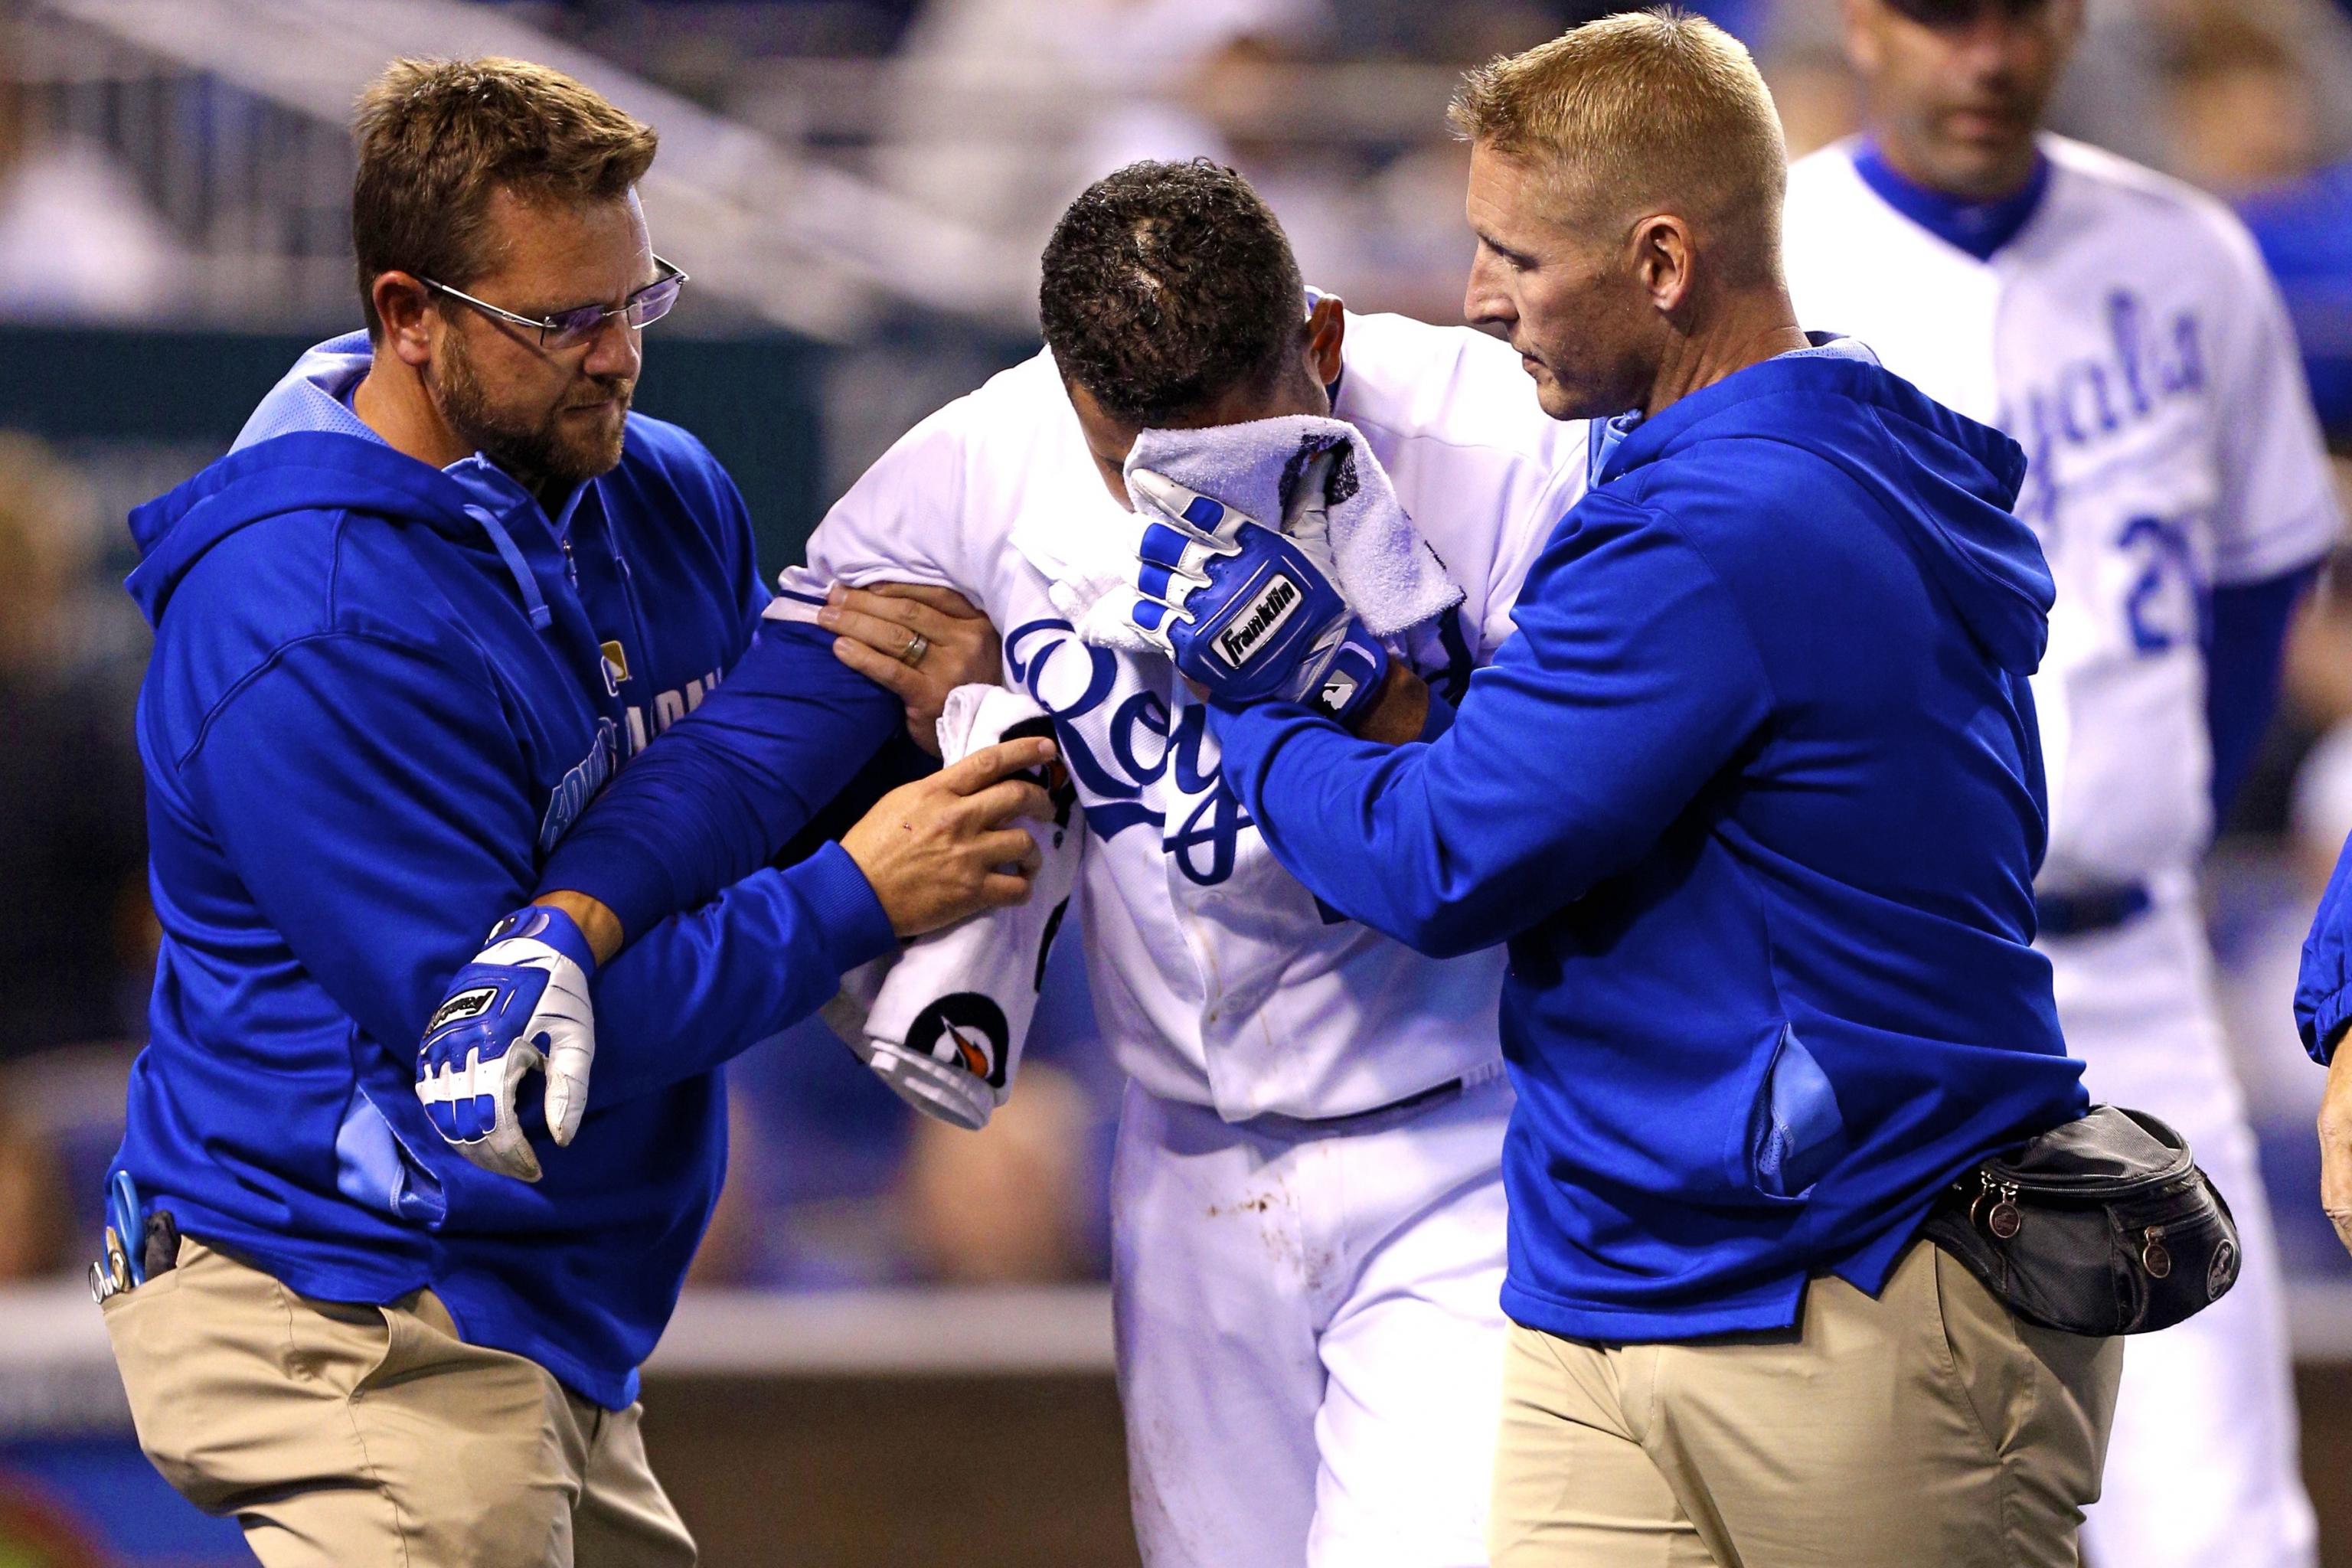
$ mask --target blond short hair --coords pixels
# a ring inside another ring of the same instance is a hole
[[[572,202],[623,198],[655,160],[656,133],[574,79],[536,63],[500,58],[396,60],[362,92],[353,119],[358,161],[352,204],[352,231],[362,303],[372,335],[379,327],[371,293],[377,276],[396,270],[460,288],[490,269],[486,243],[491,198],[502,187],[528,199]]]
[[[1498,153],[1557,170],[1566,200],[1591,207],[1673,211],[1713,236],[1724,251],[1776,258],[1787,162],[1783,133],[1771,95],[1747,48],[1717,26],[1669,7],[1606,16],[1516,56],[1502,57],[1467,73],[1448,113],[1456,134]]]

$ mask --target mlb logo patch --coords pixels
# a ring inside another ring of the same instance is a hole
[[[1318,705],[1326,711],[1335,715],[1343,711],[1358,691],[1361,682],[1353,672],[1337,671],[1328,678],[1318,697]]]
[[[1238,670],[1270,641],[1303,603],[1302,591],[1290,577],[1276,572],[1269,577],[1249,605],[1216,635],[1214,648],[1228,665]]]

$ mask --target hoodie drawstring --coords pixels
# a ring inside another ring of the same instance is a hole
[[[488,508],[468,504],[463,510],[483,528],[506,564],[523,598],[530,625],[536,631],[546,632],[551,625],[552,614],[524,556],[501,521]]]
[[[648,647],[644,621],[628,563],[621,549],[616,530],[609,510],[602,507],[600,496],[600,504],[608,546],[616,568],[624,600],[638,649],[642,652]]]

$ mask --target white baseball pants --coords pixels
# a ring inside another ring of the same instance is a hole
[[[1229,1126],[1206,1108],[1160,1100],[1130,1084],[1126,1093],[1112,1189],[1117,1345],[1137,1532],[1145,1568],[1477,1568],[1486,1563],[1485,1541],[1507,1328],[1497,1300],[1505,1266],[1505,1206],[1498,1161],[1512,1097],[1498,1063],[1454,1099],[1322,1131]]]
[[[2242,1276],[2225,1299],[2174,1329],[2129,1338],[2100,1500],[2091,1508],[2083,1537],[2094,1568],[2309,1568],[2316,1563],[2315,1518],[2301,1480],[2298,1429],[2274,1237],[2241,1091],[2230,1068],[2211,984],[2210,954],[2187,878],[2159,885],[2154,910],[2116,931],[2044,942],[2054,966],[2058,1012],[2069,1050],[2084,1060],[2091,1100],[2149,1110],[2179,1130],[2231,1207],[2243,1244]]]

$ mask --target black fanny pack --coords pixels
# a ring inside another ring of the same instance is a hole
[[[1922,1233],[1961,1262],[2017,1315],[2038,1325],[2099,1337],[2158,1331],[2186,1320],[2222,1296],[2237,1280],[2242,1257],[2236,1229],[2227,1205],[2178,1133],[2152,1114],[2098,1105],[2089,1114],[1981,1163],[1955,1183],[1928,1217]]]

